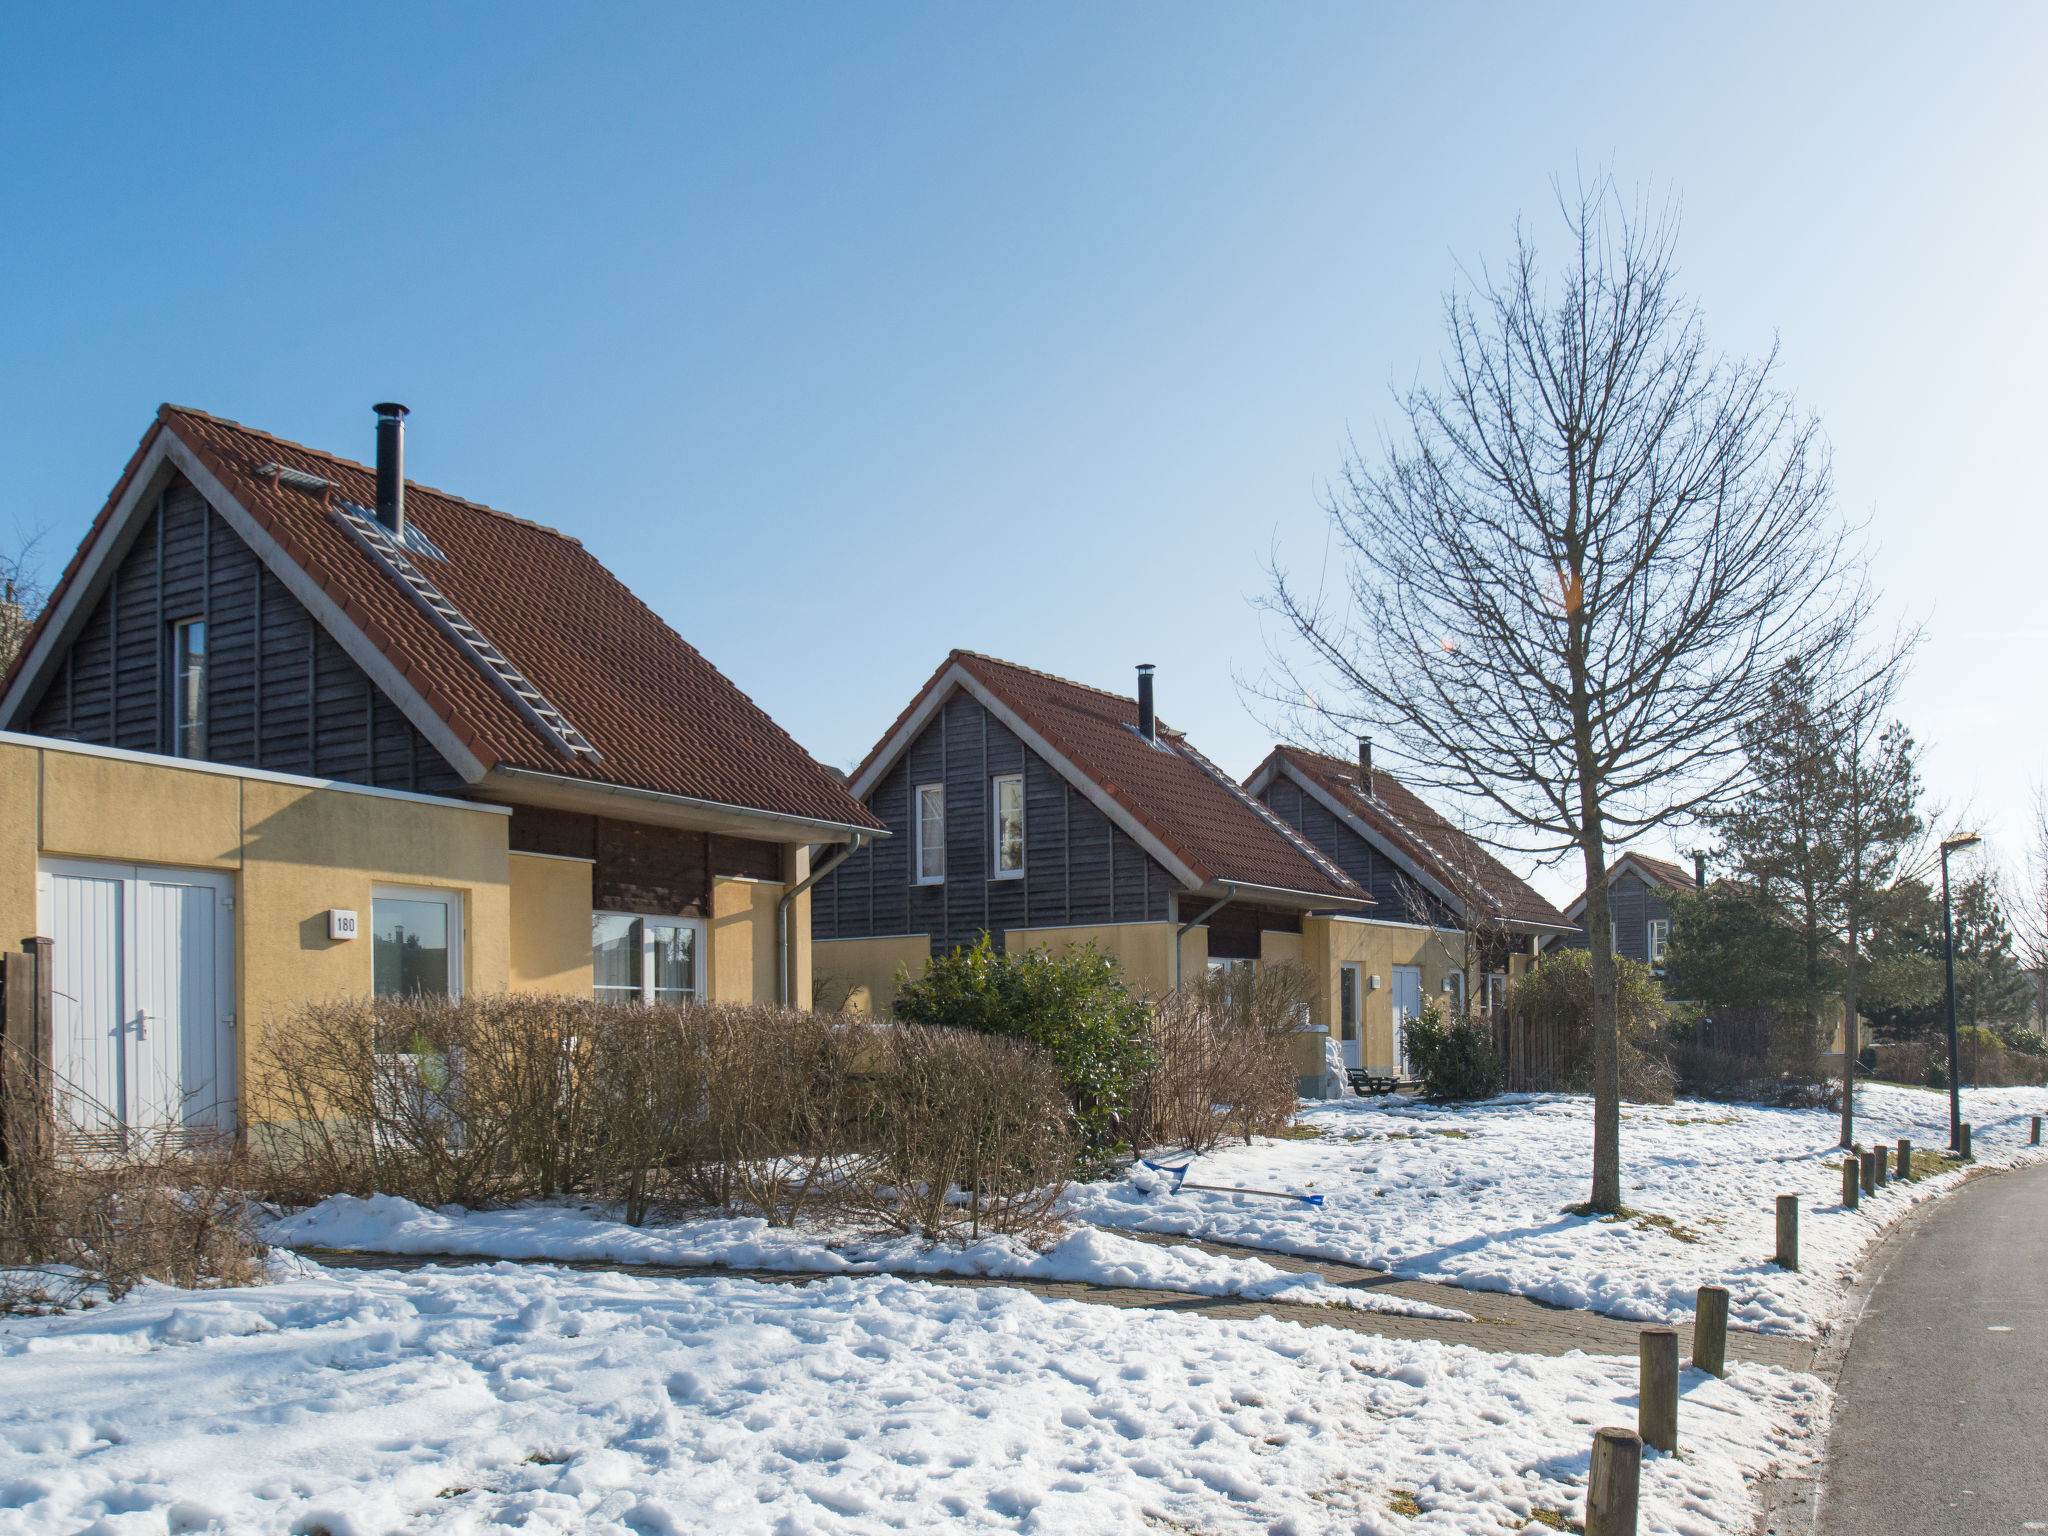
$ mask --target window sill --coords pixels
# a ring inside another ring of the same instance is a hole
[[[989,877],[991,882],[1002,881],[1015,881],[1024,879],[1027,872],[1023,870],[1015,870],[995,873]]]
[[[945,883],[944,877],[923,877],[912,882],[913,886],[922,887],[939,886]]]

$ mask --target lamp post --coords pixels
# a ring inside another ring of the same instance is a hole
[[[1968,834],[1940,844],[1945,960],[1945,1000],[1948,1058],[1948,1080],[1951,1116],[1950,1150],[1960,1150],[1959,1047],[1954,978],[1954,949],[1948,868],[1949,855],[1953,851],[1973,846],[1982,841],[1978,835]]]

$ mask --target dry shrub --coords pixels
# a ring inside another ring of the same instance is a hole
[[[1312,978],[1304,966],[1282,963],[1269,966],[1220,968],[1151,1003],[1149,1014],[1150,1064],[1140,1079],[1133,1112],[1137,1143],[1206,1153],[1228,1138],[1278,1134],[1291,1122],[1297,1103],[1297,1075],[1293,1061],[1293,1038],[1302,1027]]]
[[[1547,954],[1535,968],[1511,985],[1508,1007],[1526,1029],[1548,1040],[1549,1081],[1529,1081],[1523,1086],[1535,1091],[1591,1092],[1593,1077],[1592,981],[1588,952],[1580,949],[1563,949]],[[1666,1018],[1666,1004],[1659,984],[1642,963],[1616,955],[1621,1097],[1630,1102],[1665,1104],[1673,1102],[1676,1074],[1666,1058],[1659,1031]]]
[[[1046,1052],[1026,1043],[966,1030],[901,1024],[877,1033],[866,1091],[869,1145],[845,1191],[853,1212],[898,1230],[973,1241],[988,1233],[1041,1237],[1057,1226],[1057,1208],[1081,1141],[1056,1064]]]
[[[0,1312],[45,1310],[72,1305],[100,1291],[116,1299],[147,1279],[188,1288],[251,1284],[263,1278],[262,1247],[252,1239],[244,1168],[228,1143],[194,1143],[179,1137],[80,1137],[52,1124],[38,1083],[32,1100],[17,1087],[9,1090],[8,1143],[0,1169]]]

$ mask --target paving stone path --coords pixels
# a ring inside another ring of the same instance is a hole
[[[1141,1240],[1195,1247],[1210,1254],[1257,1259],[1290,1272],[1315,1272],[1345,1288],[1407,1298],[1466,1311],[1477,1320],[1468,1322],[1295,1303],[1266,1302],[1162,1290],[986,1276],[919,1274],[905,1276],[939,1285],[1012,1287],[1047,1297],[1096,1304],[1185,1313],[1214,1320],[1264,1316],[1403,1339],[1430,1339],[1495,1352],[1558,1355],[1572,1351],[1635,1356],[1642,1323],[1581,1310],[1555,1307],[1523,1297],[1400,1279],[1352,1265],[1224,1244],[1126,1233]],[[580,1270],[681,1278],[724,1277],[800,1286],[823,1277],[814,1273],[702,1266],[535,1260]],[[1804,1370],[1811,1368],[1815,1346],[1808,1341],[1731,1328],[1727,1345],[1730,1358]],[[406,1255],[308,1248],[299,1252],[330,1268],[410,1270],[432,1264],[459,1266],[498,1262],[465,1255]]]

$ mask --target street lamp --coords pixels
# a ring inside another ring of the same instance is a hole
[[[1974,833],[1940,843],[1946,979],[1945,997],[1951,1125],[1951,1151],[1960,1151],[1959,1048],[1955,998],[1954,967],[1954,948],[1949,886],[1948,861],[1951,852],[1977,845],[1982,839]]]

